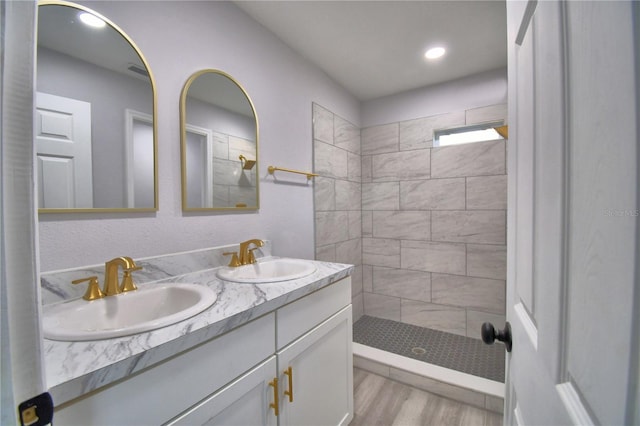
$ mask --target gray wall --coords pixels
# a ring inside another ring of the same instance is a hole
[[[158,103],[159,211],[155,214],[108,214],[40,215],[39,234],[41,269],[45,271],[99,263],[117,256],[140,257],[235,243],[254,237],[272,240],[274,255],[308,258],[314,258],[313,192],[304,175],[292,186],[282,180],[297,180],[297,175],[283,176],[277,184],[266,172],[268,165],[312,170],[311,103],[316,100],[359,126],[359,103],[318,69],[295,53],[230,2],[170,1],[86,1],[86,6],[106,16],[124,30],[137,45],[149,63],[157,84]],[[179,104],[181,91],[187,79],[198,70],[212,68],[229,73],[247,90],[256,108],[260,127],[259,156],[261,209],[256,213],[226,214],[183,214],[181,207],[180,145]]]

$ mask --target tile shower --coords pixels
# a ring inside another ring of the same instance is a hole
[[[320,105],[313,104],[314,168],[319,175],[314,184],[316,227],[316,259],[356,264],[353,286],[354,322],[364,315],[362,323],[380,324],[370,319],[385,319],[411,327],[418,326],[437,331],[439,335],[451,334],[480,340],[480,325],[487,320],[502,325],[505,320],[506,240],[507,177],[506,172],[506,141],[500,140],[448,147],[432,147],[433,130],[502,120],[506,123],[506,104],[493,105],[360,129]]]

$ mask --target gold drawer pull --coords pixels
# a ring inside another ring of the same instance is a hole
[[[274,402],[270,404],[270,406],[269,407],[274,409],[274,412],[275,416],[279,416],[279,408],[278,387],[278,378],[274,378],[269,384],[270,387],[271,385],[274,389]]]
[[[284,371],[284,374],[288,376],[288,384],[289,390],[284,390],[284,395],[287,395],[289,398],[289,402],[293,402],[293,379],[292,368],[290,365],[287,370]]]

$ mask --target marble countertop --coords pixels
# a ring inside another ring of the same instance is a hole
[[[240,284],[221,280],[216,277],[216,268],[205,269],[145,283],[140,285],[171,282],[187,282],[208,286],[217,293],[217,300],[211,307],[191,318],[163,328],[130,336],[102,340],[74,342],[44,340],[44,354],[47,385],[56,405],[61,404],[91,391],[125,377],[224,333],[350,275],[354,269],[352,265],[315,261],[311,261],[318,269],[311,275],[295,280],[263,284]]]

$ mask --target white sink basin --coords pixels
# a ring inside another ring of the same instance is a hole
[[[256,262],[258,263],[237,267],[226,267],[220,268],[217,272],[217,276],[221,279],[241,283],[251,283],[255,284],[285,281],[301,278],[309,275],[316,271],[315,265],[309,261],[298,259],[285,259],[269,259]]]
[[[202,285],[182,283],[166,283],[141,285],[136,291],[128,292],[91,301],[80,299],[43,308],[43,327],[44,337],[53,340],[76,341],[96,340],[131,335],[164,327],[194,316],[211,306],[217,299],[216,293],[208,287]]]

